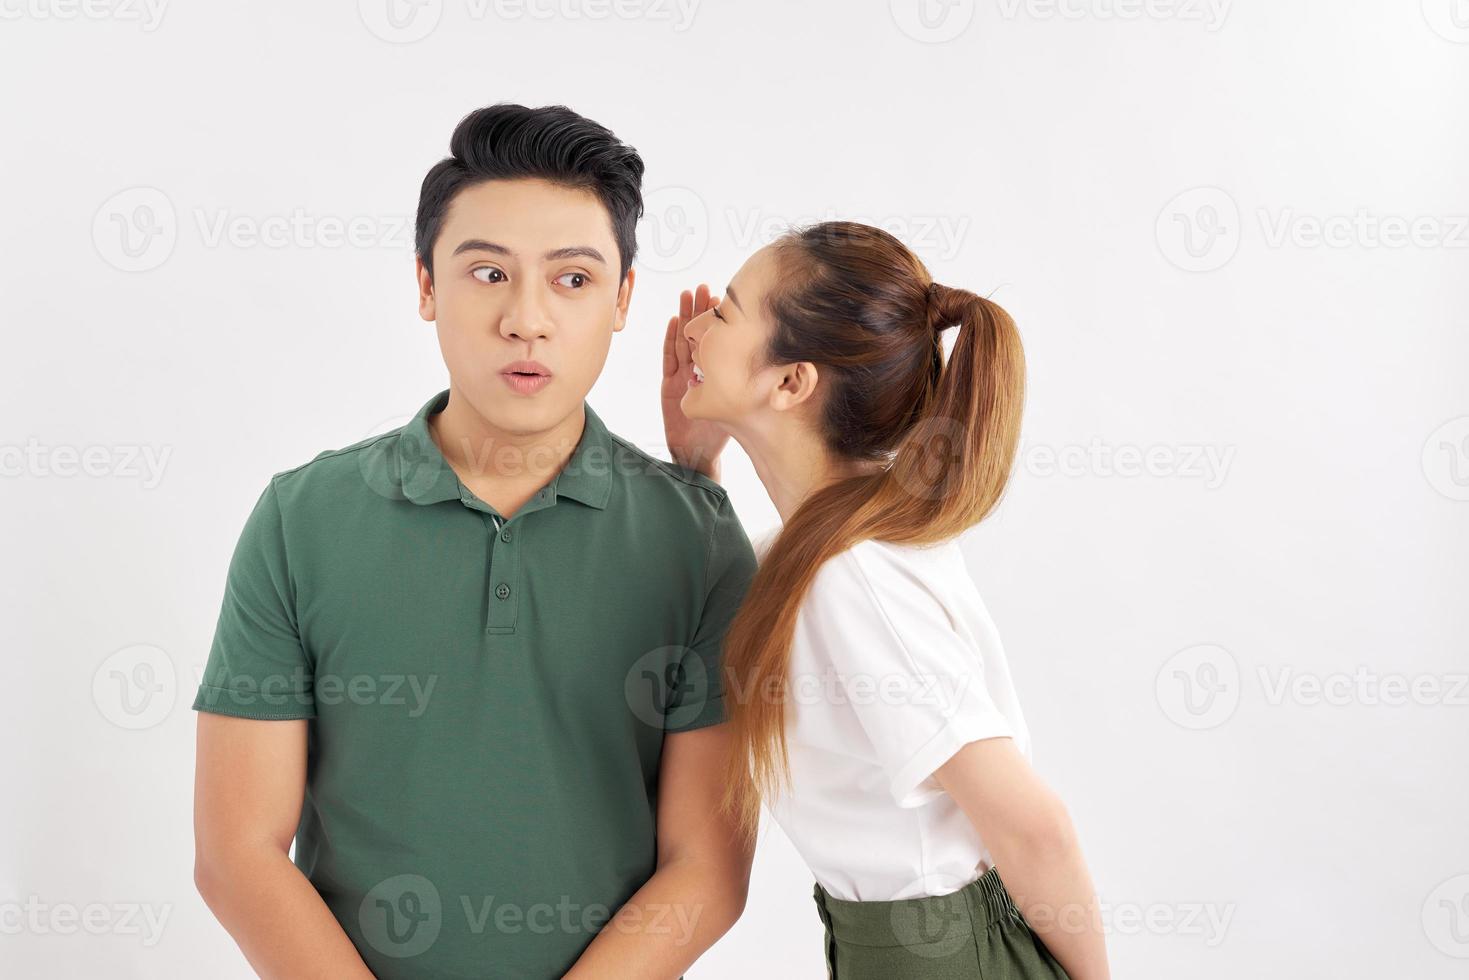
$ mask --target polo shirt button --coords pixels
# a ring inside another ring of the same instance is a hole
[[[507,598],[510,593],[510,587],[506,584],[502,583],[496,587],[496,595],[503,600]]]
[[[511,541],[511,531],[507,529],[501,532],[500,537],[502,541],[507,542]]]

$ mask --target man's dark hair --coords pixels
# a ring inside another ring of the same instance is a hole
[[[537,178],[596,193],[608,212],[620,256],[620,282],[631,266],[636,252],[636,226],[643,213],[641,186],[644,164],[636,150],[619,140],[609,129],[561,105],[530,108],[516,104],[501,103],[475,110],[458,123],[450,139],[450,155],[432,167],[422,183],[415,228],[415,249],[432,279],[432,251],[451,201],[462,190],[492,179]]]

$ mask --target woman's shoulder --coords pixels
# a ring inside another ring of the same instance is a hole
[[[936,543],[924,544],[900,543],[875,539],[863,539],[835,557],[872,573],[901,573],[920,581],[927,581],[936,575],[946,575],[954,570],[956,561],[962,568],[963,561],[957,538],[951,538]]]
[[[858,542],[828,559],[823,568],[854,570],[863,567],[878,569],[885,567],[907,568],[916,573],[952,572],[954,561],[962,561],[957,538],[946,539],[935,544],[921,545],[898,543],[868,538]],[[752,534],[750,540],[758,561],[763,561],[784,526],[778,524]]]
[[[978,658],[985,659],[994,639],[994,628],[966,570],[963,557],[955,542],[920,546],[867,539],[829,558],[817,571],[797,617],[806,632],[797,634],[821,648],[824,656],[847,668],[862,669],[864,664],[880,669],[901,647],[911,663],[920,663],[936,672],[969,670]]]
[[[912,614],[933,615],[948,604],[947,600],[957,576],[967,576],[962,555],[955,540],[951,539],[937,544],[919,545],[864,539],[831,557],[818,569],[812,584],[810,597],[814,604],[850,608],[848,604],[857,599],[865,599],[893,615]]]

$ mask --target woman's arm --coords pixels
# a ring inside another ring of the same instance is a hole
[[[1098,901],[1069,815],[1060,799],[1045,785],[1009,737],[993,737],[967,743],[933,774],[969,817],[991,855],[1007,891],[1028,922],[1072,980],[1110,980]]]

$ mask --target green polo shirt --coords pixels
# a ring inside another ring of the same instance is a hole
[[[724,488],[699,474],[649,456],[609,431],[586,402],[584,433],[565,467],[508,520],[465,488],[433,442],[426,420],[449,403],[444,390],[403,426],[273,475],[248,517],[230,563],[221,611],[194,709],[257,719],[309,719],[307,783],[294,856],[378,978],[558,978],[655,869],[657,773],[664,735],[723,721],[720,644],[755,571],[756,558]],[[676,936],[690,931],[696,910],[681,910],[660,923]]]

